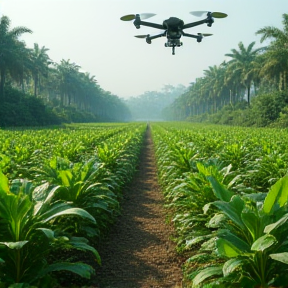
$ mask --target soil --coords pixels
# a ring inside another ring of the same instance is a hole
[[[97,249],[101,255],[102,263],[102,267],[97,269],[96,274],[92,287],[103,288],[174,288],[182,287],[181,282],[182,282],[181,261],[175,250],[175,245],[170,239],[174,232],[171,224],[166,223],[165,219],[167,218],[165,213],[163,196],[157,180],[157,176],[154,149],[150,131],[148,128],[146,135],[140,159],[138,170],[134,178],[124,192],[124,198],[122,202],[122,213],[116,222],[104,243]]]

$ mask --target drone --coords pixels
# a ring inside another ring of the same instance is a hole
[[[223,18],[227,17],[227,14],[220,12],[194,11],[189,14],[200,17],[206,13],[206,18],[202,20],[189,23],[185,24],[184,21],[176,17],[171,17],[168,19],[164,20],[162,25],[154,23],[143,21],[142,20],[147,19],[156,15],[152,13],[134,14],[125,15],[120,18],[123,21],[130,21],[134,20],[133,24],[138,30],[142,25],[162,30],[165,32],[152,36],[148,35],[137,35],[134,37],[141,38],[145,38],[147,43],[151,44],[154,39],[162,37],[167,37],[167,42],[165,43],[165,47],[172,47],[172,55],[175,55],[175,47],[179,47],[183,45],[183,44],[180,40],[182,36],[193,38],[195,38],[199,44],[204,37],[210,36],[214,34],[202,33],[198,33],[195,35],[184,32],[184,29],[191,28],[203,24],[207,24],[208,27],[211,27],[214,22],[214,18]]]

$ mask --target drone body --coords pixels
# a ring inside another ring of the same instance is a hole
[[[172,55],[175,55],[175,47],[180,47],[184,43],[180,42],[181,36],[187,36],[185,37],[195,38],[198,42],[202,42],[203,37],[213,35],[211,34],[207,34],[197,33],[197,35],[186,33],[182,30],[189,28],[197,26],[206,23],[208,27],[211,27],[214,22],[214,18],[222,18],[227,17],[227,14],[219,12],[212,12],[198,11],[189,13],[195,16],[199,16],[207,12],[207,17],[202,20],[185,24],[184,21],[176,17],[171,17],[168,19],[164,20],[162,24],[158,24],[150,22],[143,21],[142,19],[146,19],[151,17],[155,15],[150,13],[144,14],[130,14],[119,18],[124,21],[129,21],[134,20],[133,24],[138,30],[141,26],[145,26],[154,28],[164,30],[164,32],[153,36],[147,35],[138,35],[134,37],[141,38],[145,38],[147,43],[151,44],[153,39],[161,37],[167,37],[167,42],[165,43],[165,47],[172,47]]]

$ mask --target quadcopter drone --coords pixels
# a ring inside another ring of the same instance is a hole
[[[223,18],[227,17],[227,14],[220,12],[194,11],[189,13],[195,16],[201,16],[206,13],[206,18],[202,20],[190,23],[184,24],[184,21],[176,17],[171,17],[168,19],[163,21],[163,25],[144,21],[141,19],[146,19],[156,15],[152,13],[136,14],[131,14],[123,16],[120,19],[124,21],[130,21],[134,20],[133,24],[138,30],[141,25],[163,30],[165,31],[160,34],[152,36],[148,35],[138,35],[134,37],[141,38],[146,38],[146,43],[151,44],[153,39],[164,37],[168,38],[166,44],[165,42],[165,47],[172,47],[172,55],[175,55],[175,47],[179,47],[184,44],[180,41],[181,36],[191,37],[196,39],[199,44],[204,37],[210,36],[213,34],[201,33],[197,33],[197,35],[186,33],[182,30],[189,28],[197,26],[206,23],[208,27],[211,27],[214,22],[214,18]]]

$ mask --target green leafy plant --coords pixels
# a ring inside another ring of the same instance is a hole
[[[31,182],[24,180],[15,180],[9,185],[8,180],[1,171],[0,174],[0,240],[0,258],[2,263],[0,271],[0,277],[1,281],[8,284],[17,283],[26,283],[36,285],[48,285],[51,280],[49,275],[52,271],[67,270],[87,278],[93,273],[93,268],[85,263],[78,263],[60,262],[50,263],[46,260],[55,248],[75,249],[92,252],[100,264],[100,258],[97,251],[92,247],[88,245],[87,240],[71,236],[64,233],[53,223],[57,218],[73,216],[88,219],[92,224],[96,220],[85,210],[71,206],[68,202],[60,201],[53,201],[53,197],[57,191],[58,187],[50,188],[48,183],[35,187]]]
[[[234,283],[235,287],[267,287],[274,286],[278,287],[286,285],[288,280],[286,269],[287,271],[288,236],[288,175],[278,181],[272,186],[267,195],[261,193],[241,196],[233,194],[222,185],[212,176],[208,177],[213,187],[215,194],[219,200],[209,204],[206,208],[211,205],[216,206],[224,216],[220,222],[217,230],[216,237],[212,239],[215,244],[216,254],[227,261],[223,264],[205,268],[195,276],[193,283],[195,287],[205,280],[221,275],[224,281]]]

